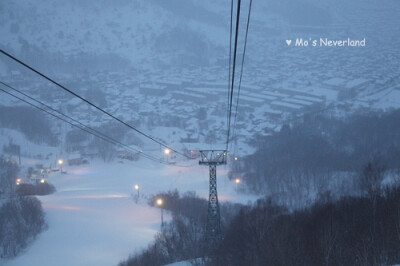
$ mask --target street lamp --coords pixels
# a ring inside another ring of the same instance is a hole
[[[21,178],[17,178],[16,181],[16,185],[20,185],[21,181]]]
[[[236,178],[235,181],[236,185],[236,189],[238,189],[238,186],[241,182],[240,178]]]
[[[60,172],[62,172],[62,166],[64,162],[61,158],[60,160],[59,158],[58,163],[60,166]]]
[[[163,204],[163,200],[162,198],[158,198],[156,201],[156,204],[160,207],[161,211],[161,227],[163,227],[163,210],[162,206]]]
[[[137,192],[136,201],[137,203],[139,199],[139,188],[140,188],[138,184],[135,184],[134,188]]]
[[[166,159],[168,163],[169,154],[170,156],[171,150],[167,148],[164,150],[164,154],[166,155]]]
[[[41,184],[44,184],[45,183],[45,179],[43,177],[40,181]]]

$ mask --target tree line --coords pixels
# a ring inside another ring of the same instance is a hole
[[[305,208],[292,211],[285,207],[277,205],[271,198],[266,197],[246,206],[238,205],[222,204],[223,238],[214,246],[209,246],[205,230],[207,207],[207,201],[199,198],[193,193],[188,193],[181,196],[176,192],[163,193],[152,198],[150,204],[154,206],[155,199],[162,196],[167,203],[165,209],[172,212],[172,220],[167,223],[155,237],[154,241],[146,247],[118,265],[122,266],[151,265],[163,265],[179,261],[188,261],[195,265],[255,265],[317,265],[392,265],[400,263],[400,183],[384,187],[372,185],[379,170],[376,166],[366,165],[362,171],[365,182],[364,193],[359,196],[344,197],[338,200],[328,196],[322,197],[315,203]]]
[[[387,170],[400,168],[400,110],[386,113],[379,112],[371,113],[362,113],[343,118],[328,117],[323,115],[305,116],[303,120],[291,125],[284,125],[280,131],[268,136],[255,138],[251,144],[258,148],[255,153],[235,162],[230,173],[230,178],[241,177],[248,192],[273,197],[280,204],[295,208],[303,207],[317,199],[322,194],[330,193],[338,198],[345,196],[357,196],[360,192],[359,178],[362,167],[371,161],[378,160],[382,162],[382,166]]]
[[[16,192],[16,177],[19,169],[17,165],[11,161],[0,156],[0,258],[11,258],[16,256],[41,232],[46,228],[44,213],[40,202],[36,197],[28,196],[23,196]]]
[[[56,134],[53,132],[51,123],[49,121],[43,113],[31,107],[21,106],[0,106],[0,127],[14,129],[19,131],[26,136],[27,139],[35,143],[39,144],[43,143],[51,145],[57,145],[59,141]]]
[[[163,200],[162,208],[170,213],[172,217],[171,221],[167,222],[162,226],[160,231],[146,249],[131,256],[126,260],[121,262],[119,266],[137,266],[135,265],[147,266],[162,265],[178,261],[188,260],[195,265],[203,263],[209,251],[206,239],[207,201],[201,198],[194,192],[187,192],[181,195],[177,190],[160,193],[149,198],[148,204],[151,206],[156,206],[156,200],[161,197]],[[227,228],[230,222],[240,210],[240,204],[223,203],[220,205],[221,213],[221,224],[223,231]]]

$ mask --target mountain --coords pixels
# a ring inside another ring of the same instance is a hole
[[[73,1],[49,0],[37,1],[17,0],[0,3],[0,47],[60,81],[77,92],[88,95],[87,91],[93,89],[105,95],[109,110],[134,122],[145,113],[153,113],[151,118],[141,119],[149,127],[178,125],[182,133],[178,138],[187,138],[187,134],[200,134],[200,140],[215,138],[207,132],[224,124],[228,76],[230,22],[230,1],[170,0],[129,1],[125,0],[110,1],[102,0]],[[304,112],[316,112],[328,106],[338,115],[362,109],[385,109],[398,108],[400,104],[399,72],[400,50],[400,30],[397,17],[400,7],[396,0],[372,1],[314,1],[284,1],[253,1],[239,102],[237,132],[244,138],[277,130],[289,118],[301,116]],[[36,91],[58,107],[62,93],[48,87],[45,83],[8,59],[1,55],[0,76],[11,83],[17,81],[32,92]],[[239,26],[235,91],[233,102],[235,106],[241,67],[249,1],[242,1]],[[321,39],[331,43],[358,41],[364,41],[366,45],[358,47],[321,45]],[[208,119],[201,121],[193,120],[200,107],[207,109]],[[162,96],[150,95],[149,87],[161,88]],[[76,104],[70,98],[65,98],[71,111]],[[236,1],[232,18],[235,25]],[[75,113],[82,114],[82,109],[76,108]],[[308,45],[296,45],[305,41]],[[217,136],[217,142],[223,138]]]

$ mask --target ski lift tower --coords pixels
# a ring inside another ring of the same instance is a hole
[[[200,158],[199,165],[209,165],[209,174],[210,178],[209,185],[209,195],[208,208],[207,225],[206,230],[208,240],[212,246],[214,244],[219,240],[221,236],[220,215],[220,210],[218,200],[217,189],[217,185],[216,166],[228,163],[227,162],[227,154],[226,150],[200,150]]]

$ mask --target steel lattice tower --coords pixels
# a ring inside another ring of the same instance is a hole
[[[222,150],[217,151],[213,150],[201,150],[200,152],[201,158],[199,162],[200,165],[209,165],[209,173],[210,177],[209,186],[209,196],[208,207],[207,226],[206,228],[207,232],[207,238],[211,245],[215,244],[220,239],[221,235],[220,212],[218,199],[217,186],[217,180],[216,169],[217,165],[226,164],[226,151]]]

